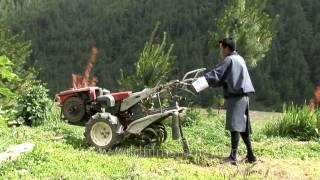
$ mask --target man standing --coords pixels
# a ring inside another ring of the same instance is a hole
[[[246,162],[252,163],[256,161],[256,157],[255,157],[252,149],[250,137],[251,129],[249,115],[249,100],[248,93],[254,93],[255,91],[250,78],[247,67],[243,58],[236,52],[236,48],[235,41],[231,38],[225,38],[219,41],[220,48],[220,52],[224,59],[221,63],[217,65],[214,69],[207,73],[202,77],[210,87],[223,87],[224,96],[226,100],[227,107],[226,116],[226,129],[231,132],[231,152],[229,157],[224,160],[225,163],[237,164],[237,150],[239,141],[240,134],[246,146],[247,150]]]

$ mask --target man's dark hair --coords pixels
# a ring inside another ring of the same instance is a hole
[[[223,48],[229,47],[227,48],[229,48],[231,52],[235,50],[236,50],[236,44],[233,38],[229,37],[225,38],[224,38],[219,41],[219,44],[221,44]]]

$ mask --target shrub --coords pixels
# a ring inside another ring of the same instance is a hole
[[[206,110],[207,113],[207,117],[210,118],[217,116],[218,114],[214,111],[213,110],[211,107],[208,107]]]
[[[1,109],[3,108],[0,106],[0,130],[5,127],[6,127],[5,118],[4,117],[5,111]]]
[[[192,107],[191,107],[187,109],[185,115],[183,117],[182,125],[185,126],[190,126],[198,124],[199,120],[200,120],[201,116],[200,110]]]
[[[18,81],[18,77],[17,75],[13,73],[12,67],[14,64],[5,56],[0,56],[0,95],[3,96],[13,98],[15,95],[8,86],[5,82],[10,82],[8,83],[16,82]]]
[[[46,123],[44,123],[50,126],[55,126],[59,124],[61,122],[63,122],[61,116],[61,109],[58,104],[53,102],[50,99],[50,103],[48,105],[48,109],[49,109],[51,110],[47,111],[46,116]]]
[[[37,126],[43,124],[43,122],[47,119],[47,115],[46,114],[49,109],[48,107],[49,107],[50,100],[48,96],[48,91],[40,81],[29,81],[23,85],[22,92],[18,96],[16,108],[17,112],[12,114],[16,114],[14,120],[11,119],[10,125],[17,124],[25,124],[29,126]]]
[[[284,104],[284,113],[275,123],[271,123],[267,124],[263,131],[268,136],[278,136],[296,138],[300,140],[309,140],[319,138],[320,120],[320,112],[318,111],[312,112],[309,107],[305,105],[301,107],[294,105],[289,106],[287,109]]]

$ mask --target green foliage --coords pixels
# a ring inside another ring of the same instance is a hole
[[[1,71],[0,82],[0,94],[5,95],[0,97],[0,101],[3,105],[3,109],[11,112],[14,111],[12,108],[16,102],[16,95],[21,87],[21,84],[24,84],[26,80],[35,79],[34,75],[35,71],[33,69],[26,66],[27,62],[27,59],[30,55],[30,41],[25,41],[23,33],[14,34],[7,25],[0,20],[0,64]],[[10,117],[6,114],[6,119]]]
[[[5,112],[0,105],[0,130],[7,127],[7,125],[6,121],[4,117],[5,116]]]
[[[217,113],[211,108],[206,108],[207,116],[208,118],[217,116],[219,114]]]
[[[187,109],[183,117],[182,125],[185,126],[193,126],[198,124],[201,117],[200,110],[196,108],[191,107]]]
[[[3,99],[4,98],[16,98],[17,95],[10,89],[10,85],[8,88],[8,83],[17,82],[19,79],[17,75],[13,73],[12,69],[13,63],[5,56],[0,56],[0,96],[1,94],[0,102],[4,102]],[[0,109],[0,126],[2,126],[6,119],[9,117],[7,112],[1,108]]]
[[[7,87],[4,83],[6,82],[10,82],[9,83],[18,81],[19,78],[18,78],[16,74],[13,73],[12,69],[13,63],[5,56],[0,56],[0,94],[6,97],[15,97],[15,95],[11,90],[11,89]]]
[[[312,96],[313,84],[317,84],[319,65],[319,51],[315,50],[318,42],[317,33],[320,29],[318,27],[314,26],[318,20],[313,15],[320,6],[319,1],[313,0],[306,2],[295,0],[294,1],[288,0],[279,1],[275,0],[269,0],[267,4],[267,11],[274,15],[279,14],[279,22],[277,25],[277,34],[272,43],[271,48],[264,60],[259,62],[252,75],[256,90],[256,97],[255,101],[260,103],[275,110],[281,111],[283,102],[289,103],[293,102],[297,104],[301,105]]]
[[[301,1],[297,0],[268,0],[265,4],[264,0],[242,0],[232,5],[236,0],[223,1],[219,0],[163,0],[159,1],[101,0],[87,1],[71,0],[67,1],[63,0],[0,0],[0,19],[4,19],[12,31],[0,30],[5,36],[5,41],[0,40],[0,49],[9,41],[20,41],[5,51],[15,53],[17,57],[30,53],[26,39],[32,40],[32,54],[25,66],[29,66],[36,61],[39,68],[39,77],[42,81],[47,83],[52,94],[71,87],[70,73],[82,73],[92,46],[96,46],[100,50],[92,72],[99,80],[99,86],[104,87],[113,91],[118,91],[119,70],[123,69],[124,75],[135,75],[135,64],[140,56],[143,48],[156,21],[163,22],[158,32],[167,32],[170,36],[167,40],[168,44],[174,43],[174,53],[177,57],[170,79],[180,78],[185,72],[196,68],[205,67],[209,69],[218,62],[216,49],[211,46],[208,39],[208,31],[213,32],[220,36],[225,36],[225,30],[244,36],[238,42],[239,51],[249,63],[256,62],[258,66],[250,72],[257,93],[251,100],[252,108],[269,109],[281,111],[283,102],[301,104],[312,95],[312,84],[318,83],[320,75],[319,47],[320,17],[318,11],[320,7],[320,0]],[[197,96],[197,104],[208,107],[213,105],[211,99],[217,95],[220,91],[206,91]],[[268,33],[270,29],[275,36],[271,43],[269,52],[265,53],[270,39]],[[15,58],[0,51],[0,54],[4,54],[16,65]],[[218,23],[221,17],[228,17],[225,23]],[[14,38],[11,36],[20,32],[25,33]],[[156,42],[161,42],[161,38],[156,37]],[[253,58],[247,58],[249,52]],[[258,40],[255,36],[264,37]],[[263,59],[261,54],[267,54]]]
[[[172,70],[172,66],[174,62],[175,58],[172,54],[173,44],[169,47],[167,47],[167,35],[168,34],[164,33],[162,41],[160,44],[154,42],[156,33],[159,27],[160,23],[157,24],[151,36],[150,40],[146,43],[138,61],[135,64],[135,74],[127,77],[124,74],[121,68],[121,79],[119,80],[119,84],[122,88],[138,91],[145,87],[152,87],[158,84],[163,83],[167,80]]]
[[[44,124],[55,126],[60,122],[62,121],[61,116],[61,109],[60,104],[58,104],[52,101],[53,100],[48,100],[47,108],[48,110],[46,113],[46,119],[45,117],[46,121],[45,120]]]
[[[11,125],[18,124],[25,124],[29,126],[37,126],[43,124],[47,119],[47,113],[50,109],[49,110],[49,105],[50,101],[48,95],[48,91],[43,84],[39,81],[29,81],[25,84],[24,84],[22,88],[23,90],[19,95],[17,101],[16,109],[17,111],[13,113],[15,118],[11,120],[7,123]]]
[[[28,1],[17,0],[8,5],[11,13],[6,21],[15,32],[25,32],[27,38],[32,40],[32,53],[31,62],[37,60],[37,66],[40,70],[39,77],[43,82],[47,82],[52,95],[57,92],[70,87],[70,77],[70,73],[82,73],[92,46],[96,46],[99,50],[96,63],[92,72],[99,79],[99,85],[113,91],[118,90],[119,70],[122,69],[127,76],[135,73],[134,64],[139,57],[156,21],[162,22],[159,32],[169,32],[168,44],[175,43],[174,53],[177,57],[177,75],[181,76],[185,72],[212,62],[208,53],[207,34],[213,23],[208,23],[207,19],[220,9],[222,2],[218,0],[205,0],[201,1],[191,0],[180,1],[180,0],[145,1],[111,0],[97,0],[90,2],[74,0],[67,1],[61,0],[49,0],[45,1],[33,0]],[[161,42],[161,38],[156,37],[156,42]]]
[[[316,139],[320,137],[320,132],[319,134],[320,126],[320,112],[318,111],[312,112],[309,107],[310,106],[305,105],[301,107],[292,104],[292,105],[288,107],[284,106],[284,110],[283,114],[276,122],[267,124],[264,130],[264,133],[269,136],[276,136],[296,138],[300,140],[307,140]]]
[[[21,84],[25,84],[26,81],[34,78],[34,73],[35,71],[31,68],[26,67],[27,59],[30,55],[30,42],[24,40],[24,36],[21,34],[14,34],[7,26],[3,21],[1,16],[0,23],[0,87],[0,101],[2,106],[0,116],[1,122],[4,122],[18,124],[23,124],[23,118],[18,116],[17,101],[24,106],[28,106],[25,101],[21,101],[21,97],[26,94],[24,94],[25,87],[21,87]],[[0,1],[0,7],[3,11],[4,1]],[[38,110],[33,113],[41,113],[41,110],[36,109],[34,110]],[[4,14],[4,11],[0,12]],[[20,100],[17,99],[19,96]],[[9,1],[5,3],[10,3]]]
[[[31,53],[30,46],[31,46],[31,42],[29,41],[25,41],[25,37],[24,34],[17,33],[13,33],[9,27],[5,24],[0,21],[0,55],[3,55],[7,57],[14,65],[12,69],[17,76],[21,78],[22,81],[30,79],[34,79],[35,75],[35,71],[31,68],[30,69],[30,64],[29,62],[29,66],[26,66],[27,62],[27,61]],[[15,84],[16,87],[19,84]]]
[[[218,40],[224,37],[232,37],[236,39],[237,43],[237,49],[247,62],[248,65],[255,66],[257,62],[263,59],[268,51],[272,40],[275,34],[275,20],[268,14],[264,11],[265,5],[265,0],[230,0],[225,6],[222,12],[218,17],[216,21],[218,29],[218,32],[210,34],[214,44],[217,44]]]
[[[215,95],[213,102],[214,100],[213,106],[214,104],[214,107],[218,109],[218,113],[220,113],[220,110],[223,108],[225,104],[225,100],[223,96],[221,95],[217,95],[216,97]]]

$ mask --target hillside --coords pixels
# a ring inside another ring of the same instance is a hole
[[[137,60],[157,21],[162,23],[157,36],[159,41],[164,31],[168,33],[169,42],[174,44],[174,54],[177,58],[171,79],[180,78],[183,74],[192,69],[202,67],[211,68],[221,60],[215,50],[214,42],[210,42],[209,32],[215,32],[219,29],[215,21],[228,1],[210,0],[164,0],[160,1],[140,0],[135,1],[127,0],[96,0],[88,2],[81,0],[50,0],[44,1],[34,0],[28,1],[20,0],[14,1],[2,0],[0,7],[7,23],[14,33],[25,32],[25,38],[32,41],[32,54],[28,61],[29,65],[35,63],[40,72],[38,78],[46,82],[52,96],[60,91],[71,87],[71,73],[82,73],[92,46],[97,46],[99,53],[92,74],[98,77],[99,85],[116,92],[119,88],[117,81],[120,77],[119,69],[123,69],[127,75],[133,72],[133,65]],[[256,68],[251,69],[252,76],[257,93],[252,102],[254,109],[264,109],[281,110],[282,102],[302,104],[312,96],[313,86],[319,84],[319,59],[320,17],[318,11],[320,4],[318,0],[303,1],[299,0],[268,0],[263,10],[277,21],[276,35],[273,40],[269,51]],[[197,103],[204,106],[211,106],[214,102],[213,98],[218,92],[212,91],[201,94],[197,99]]]

